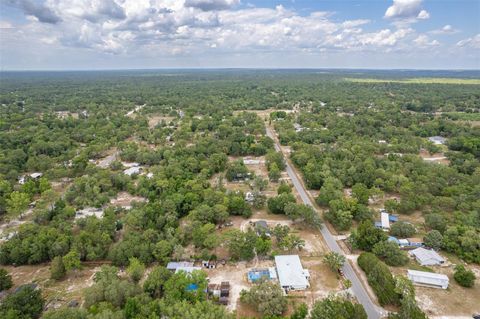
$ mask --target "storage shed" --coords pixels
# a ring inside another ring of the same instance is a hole
[[[409,252],[410,256],[413,256],[417,261],[420,265],[424,266],[439,265],[444,263],[445,259],[436,252],[432,250],[429,250],[421,247],[413,250]]]
[[[423,286],[435,288],[447,289],[449,284],[449,279],[446,275],[442,274],[412,270],[407,270],[408,278],[414,283],[412,284]]]
[[[303,290],[308,288],[309,284],[308,280],[310,276],[309,275],[308,271],[304,270],[301,263],[298,255],[279,255],[275,257],[275,262],[279,280],[280,286],[288,292],[290,290]]]

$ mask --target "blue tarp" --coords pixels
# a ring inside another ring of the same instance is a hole
[[[398,220],[398,216],[396,215],[391,215],[390,213],[389,217],[389,221],[392,222],[397,222]]]
[[[196,291],[198,289],[198,285],[196,284],[192,284],[194,283],[190,284],[189,284],[186,289],[188,291]]]

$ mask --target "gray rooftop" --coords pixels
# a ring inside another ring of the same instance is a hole
[[[432,250],[425,249],[420,247],[409,252],[412,255],[423,265],[424,264],[439,264],[445,262],[445,259],[436,252]]]
[[[281,287],[308,287],[309,283],[306,278],[306,274],[302,266],[300,259],[298,255],[279,255],[275,257],[275,261],[279,280]]]

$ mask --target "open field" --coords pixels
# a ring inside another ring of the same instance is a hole
[[[393,83],[416,84],[461,84],[480,85],[480,79],[471,79],[449,78],[420,78],[398,79],[386,79],[364,78],[345,78],[346,81],[362,83]]]

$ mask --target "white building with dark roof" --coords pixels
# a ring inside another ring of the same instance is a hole
[[[288,292],[290,290],[305,290],[310,286],[309,283],[310,276],[308,270],[304,269],[301,263],[300,259],[298,255],[279,255],[275,257],[275,262],[280,286]]]
[[[449,284],[449,279],[447,275],[428,272],[412,270],[407,270],[407,274],[412,283],[416,285],[429,287],[436,288],[447,289]]]

